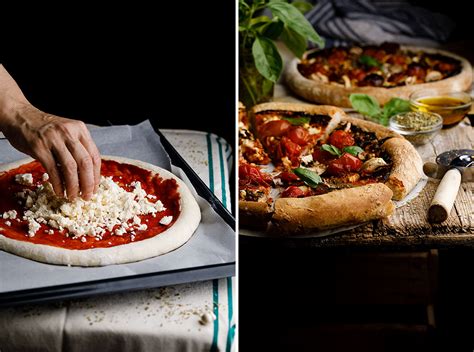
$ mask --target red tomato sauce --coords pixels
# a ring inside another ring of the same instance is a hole
[[[70,249],[78,249],[107,248],[132,242],[130,232],[121,236],[113,235],[107,230],[100,241],[87,235],[87,241],[83,242],[78,238],[66,237],[67,230],[60,231],[42,223],[40,228],[33,237],[28,237],[28,222],[22,219],[24,211],[23,200],[19,205],[19,198],[14,195],[26,188],[34,189],[43,182],[41,177],[45,171],[39,162],[34,161],[9,171],[0,174],[0,226],[6,230],[0,230],[0,234],[12,239]],[[167,210],[157,213],[155,218],[151,215],[140,215],[141,223],[147,225],[147,230],[139,231],[135,229],[135,242],[156,236],[172,226],[180,214],[180,199],[177,182],[173,179],[164,180],[158,175],[133,165],[121,163],[109,160],[102,160],[101,172],[102,176],[112,176],[114,181],[125,190],[130,191],[134,189],[129,185],[133,181],[139,181],[147,194],[155,195],[157,199],[147,199],[153,203],[159,199]],[[31,173],[34,181],[32,186],[21,185],[15,182],[15,174]],[[1,214],[9,210],[17,210],[17,219],[2,219]],[[163,225],[158,222],[165,216],[173,216],[173,221],[168,225]],[[45,232],[51,229],[55,232],[51,235]],[[6,221],[11,221],[11,226],[5,225]]]

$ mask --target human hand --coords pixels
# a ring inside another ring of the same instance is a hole
[[[27,104],[17,111],[14,117],[3,123],[2,129],[6,137],[15,148],[39,160],[49,175],[51,183],[55,192],[58,196],[64,196],[64,189],[68,199],[74,199],[80,194],[83,199],[89,200],[99,185],[101,161],[100,154],[85,125],[82,121],[64,118],[45,113],[29,104]]]

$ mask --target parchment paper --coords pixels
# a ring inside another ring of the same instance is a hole
[[[186,244],[174,251],[160,256],[135,263],[88,268],[51,265],[37,262],[8,253],[0,250],[0,293],[29,289],[134,275],[180,269],[231,262],[235,261],[235,232],[215,212],[206,201],[197,195],[188,179],[182,170],[171,165],[170,160],[148,120],[134,126],[121,126],[103,127],[91,129],[92,136],[102,154],[121,156],[148,162],[170,170],[183,180],[191,189],[199,204],[202,215],[201,223],[195,233]],[[26,156],[14,149],[7,140],[0,140],[0,163],[11,162]],[[195,277],[196,282],[200,277]]]

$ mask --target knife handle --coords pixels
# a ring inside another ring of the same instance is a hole
[[[460,187],[461,179],[461,172],[455,168],[454,168],[447,171],[441,181],[434,196],[428,211],[428,221],[431,223],[440,223],[446,220],[450,213]]]

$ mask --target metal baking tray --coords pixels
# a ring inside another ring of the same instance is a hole
[[[153,128],[161,140],[161,144],[170,157],[172,164],[180,168],[184,171],[197,192],[212,208],[218,216],[219,230],[227,233],[227,242],[219,243],[220,248],[226,248],[233,253],[232,260],[224,261],[206,262],[201,265],[191,265],[187,267],[170,268],[162,271],[159,258],[170,254],[177,255],[181,254],[172,252],[159,257],[149,259],[145,261],[155,260],[157,270],[152,272],[128,274],[114,277],[101,278],[100,269],[96,269],[91,276],[90,280],[68,283],[63,282],[58,284],[39,287],[28,287],[28,282],[23,278],[22,289],[6,290],[1,288],[7,286],[7,280],[22,280],[22,278],[15,278],[7,273],[12,264],[7,263],[8,258],[16,260],[15,265],[25,265],[33,268],[35,265],[44,266],[44,275],[48,275],[55,270],[59,270],[58,266],[40,263],[18,257],[8,253],[0,251],[0,267],[2,273],[0,277],[0,307],[4,307],[30,303],[40,303],[88,296],[146,289],[189,282],[201,281],[226,277],[235,276],[235,218],[214,195],[165,137],[152,123]],[[67,268],[63,267],[60,269],[84,274],[89,270],[95,270],[88,268]],[[120,268],[129,266],[135,267],[140,266],[141,262],[125,264],[110,267]],[[198,240],[193,243],[188,243],[174,252],[179,252],[183,248],[197,244]],[[233,234],[234,242],[229,241],[231,230]]]

